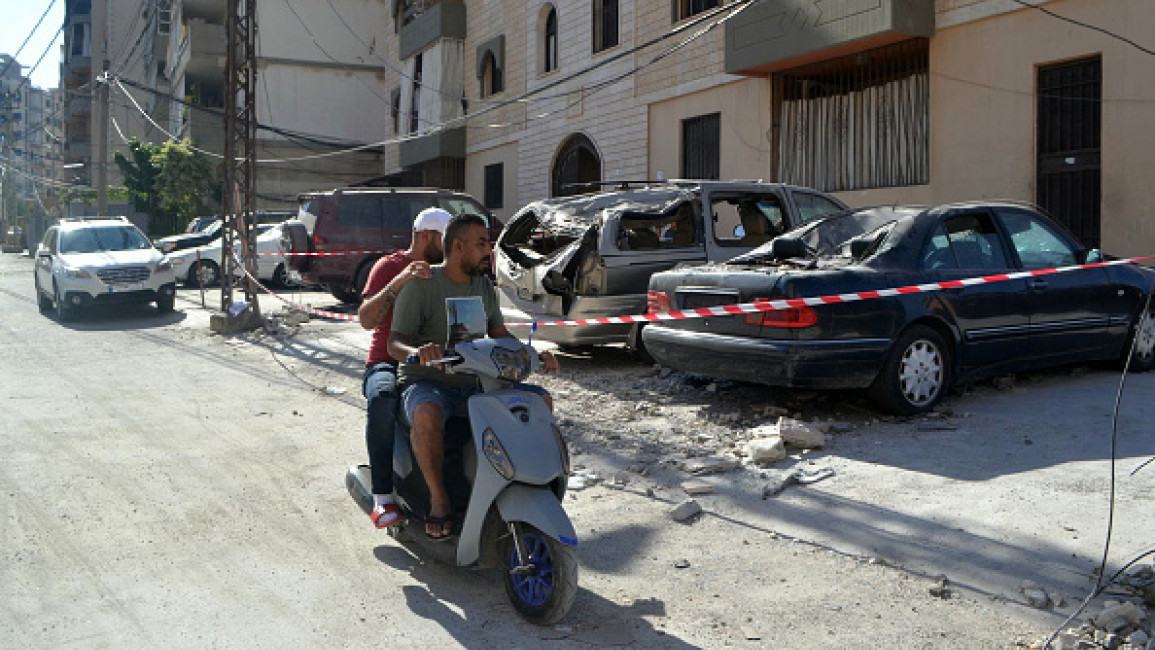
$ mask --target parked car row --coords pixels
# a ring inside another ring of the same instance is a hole
[[[345,301],[357,302],[373,263],[386,252],[409,247],[414,216],[427,206],[480,215],[490,224],[495,246],[495,279],[507,321],[587,319],[804,297],[849,294],[1089,263],[1104,259],[1032,206],[1008,201],[961,202],[937,206],[896,206],[850,209],[834,197],[808,188],[754,182],[680,181],[624,185],[578,196],[536,201],[519,210],[505,227],[469,195],[445,190],[372,188],[302,194],[297,218],[276,225],[257,225],[257,272],[260,280],[287,285],[291,269]],[[955,383],[1064,363],[1130,359],[1133,370],[1155,367],[1155,317],[1151,305],[1155,271],[1136,265],[1112,265],[1020,279],[975,283],[744,315],[663,321],[648,324],[542,328],[536,336],[565,345],[625,342],[662,365],[717,377],[785,387],[865,389],[880,408],[912,415],[932,409]],[[156,302],[161,311],[172,310],[176,282],[211,285],[220,280],[221,223],[197,223],[202,232],[157,241],[156,248],[127,219],[67,219],[50,228],[37,252],[36,289],[41,310],[55,309],[63,321],[88,304],[119,301]],[[190,246],[194,236],[211,238]]]

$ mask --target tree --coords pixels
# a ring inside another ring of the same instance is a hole
[[[139,142],[135,137],[129,143],[131,160],[119,151],[114,154],[114,159],[123,174],[128,196],[135,209],[149,214],[149,232],[156,237],[181,232],[191,218],[213,210],[218,203],[219,185],[212,165],[204,155],[192,149],[188,140],[181,142],[168,141],[160,145]]]
[[[133,137],[129,143],[131,161],[120,151],[114,152],[114,161],[122,173],[128,196],[135,210],[147,213],[150,217],[150,221],[161,213],[156,188],[156,181],[161,169],[155,163],[154,158],[161,147],[148,143],[143,143]],[[152,230],[154,224],[150,223],[150,231],[157,232]]]
[[[213,166],[205,155],[192,149],[189,140],[181,142],[166,141],[153,156],[152,160],[159,170],[156,180],[156,189],[162,211],[171,221],[171,232],[178,232],[193,218],[216,209],[220,187]]]

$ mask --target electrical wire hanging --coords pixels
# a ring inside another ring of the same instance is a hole
[[[4,77],[10,68],[16,61],[20,54],[38,30],[42,22],[47,16],[55,4],[56,0],[51,0],[48,6],[35,24],[30,32],[25,38],[19,47],[0,72],[0,77]],[[53,41],[56,41],[54,36]]]

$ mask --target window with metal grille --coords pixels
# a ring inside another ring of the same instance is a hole
[[[720,113],[713,113],[682,120],[682,177],[689,179],[720,179]]]
[[[779,181],[831,191],[914,185],[929,183],[929,69],[928,40],[919,38],[779,73],[782,91],[777,111],[780,128],[776,150]]]
[[[722,1],[718,0],[673,0],[674,4],[674,21],[676,22],[707,11],[719,7]]]
[[[593,52],[596,53],[618,45],[618,0],[593,0],[592,13]]]
[[[504,174],[504,167],[503,162],[484,166],[484,207],[491,209],[502,209],[504,200],[503,194]]]

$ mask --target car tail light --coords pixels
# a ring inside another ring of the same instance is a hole
[[[813,309],[807,306],[803,306],[778,310],[764,311],[746,315],[747,324],[771,327],[792,328],[803,328],[815,325],[817,321],[817,314]],[[771,302],[769,298],[757,298],[752,302],[755,304]]]
[[[647,292],[647,299],[648,313],[663,313],[673,311],[672,303],[669,296],[666,292],[651,290]]]
[[[320,250],[323,244],[325,244],[325,240],[318,234],[314,234],[313,238],[314,250]]]

